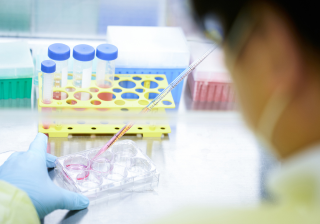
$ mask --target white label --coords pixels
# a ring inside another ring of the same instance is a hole
[[[68,69],[69,68],[66,67],[62,68],[61,74],[62,72],[61,86],[64,87],[67,85],[68,75]]]
[[[89,69],[83,69],[82,80],[82,88],[89,88],[91,83],[92,68],[87,68]]]

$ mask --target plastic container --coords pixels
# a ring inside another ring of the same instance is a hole
[[[173,27],[157,27],[111,26],[107,26],[107,42],[116,46],[119,50],[119,56],[116,61],[116,74],[144,74],[148,75],[165,74],[169,83],[173,81],[183,70],[189,66],[190,56],[188,44],[183,32],[181,28]],[[172,91],[172,95],[176,103],[180,102],[183,85],[183,81]]]
[[[29,46],[26,42],[10,42],[8,43],[0,43],[0,62],[1,60],[0,69],[0,99],[14,99],[21,98],[19,99],[27,98],[31,98],[32,81],[34,66]]]
[[[87,189],[96,188],[100,187],[103,181],[102,176],[102,174],[93,170],[89,171],[85,171],[77,175],[76,180],[77,184],[82,187]]]
[[[108,151],[105,152],[97,157],[95,160],[102,159],[108,160],[106,161],[110,163],[113,162],[114,156],[114,154],[108,150]],[[100,148],[95,148],[97,149],[92,149],[87,155],[88,158],[92,161],[95,156],[100,150]]]
[[[42,62],[41,67],[41,71],[43,72],[42,77],[42,102],[45,104],[50,104],[52,103],[53,95],[53,82],[54,74],[56,70],[56,65],[54,61],[50,60],[46,60]]]
[[[127,177],[128,176],[128,172],[126,167],[124,166],[119,165],[117,164],[113,164],[111,168],[111,170],[108,176],[107,175],[107,179],[117,182],[121,181]]]
[[[119,155],[123,157],[131,157],[129,158],[136,156],[137,152],[138,154],[136,147],[132,144],[127,144],[127,142],[125,141],[123,141],[116,144],[112,147],[112,151],[115,155]]]
[[[124,151],[135,151],[130,158],[133,163],[126,167],[113,162],[111,163],[103,157],[93,161],[89,167],[90,158],[88,158],[92,153],[97,151],[97,148],[88,150],[73,154],[60,157],[56,160],[56,166],[55,170],[57,174],[57,181],[58,185],[69,190],[85,195],[91,200],[100,199],[104,197],[114,197],[122,194],[126,192],[130,192],[148,190],[153,190],[157,187],[159,180],[159,175],[154,164],[146,154],[141,151],[133,141],[127,140],[117,142],[107,151],[116,155],[115,152]],[[79,162],[81,169],[68,169],[66,165],[75,164]]]
[[[102,44],[97,47],[96,52],[97,61],[96,74],[96,85],[99,87],[104,89],[111,88],[113,84],[115,71],[115,60],[118,56],[118,49],[114,45],[108,44]],[[104,93],[100,96],[106,101],[111,101],[113,95],[110,93]]]
[[[227,70],[224,64],[224,56],[222,50],[217,49],[209,55],[193,72],[188,78],[188,82],[191,92],[193,101],[208,102],[234,102],[235,98],[233,89],[231,79]],[[197,44],[190,44],[193,59],[199,58],[207,49],[209,45]]]
[[[142,174],[148,173],[151,169],[151,167],[149,163],[145,159],[141,158],[133,158],[132,160],[131,158],[131,163],[129,169],[130,173],[131,172]]]
[[[16,79],[0,79],[0,100],[5,99],[3,100],[12,99],[18,99],[31,98],[32,80],[32,78],[20,78]]]
[[[88,169],[90,167],[90,163],[88,158],[84,156],[80,155],[69,156],[66,160],[65,159],[63,165],[66,170],[73,172],[83,171]]]
[[[98,172],[105,177],[107,177],[107,176],[110,172],[112,167],[111,163],[107,160],[103,158],[102,158],[92,161],[91,165],[91,169],[97,172]]]
[[[73,48],[73,56],[74,60],[73,69],[73,83],[75,87],[80,88],[89,88],[91,84],[92,68],[92,63],[95,56],[95,52],[94,48],[88,45],[82,44],[78,45]],[[74,96],[79,100],[85,101],[90,99],[91,95],[89,93],[83,92],[80,92]]]
[[[54,87],[60,88],[65,87],[66,87],[68,79],[68,60],[70,57],[70,49],[67,45],[60,43],[56,43],[51,45],[48,47],[48,57],[56,63],[56,71],[54,75]],[[55,92],[53,96],[56,100],[66,99],[66,93],[62,92]]]
[[[69,80],[66,88],[62,89],[58,88],[54,88],[54,91],[66,91],[69,97],[65,100],[53,100],[53,103],[49,105],[42,103],[41,99],[42,93],[42,78],[39,74],[39,96],[40,94],[38,109],[40,111],[48,107],[52,107],[57,111],[61,109],[66,110],[83,110],[83,108],[90,110],[104,110],[106,109],[113,113],[125,113],[125,111],[130,111],[138,113],[168,85],[165,75],[150,76],[138,75],[130,75],[122,76],[116,75],[112,89],[106,90],[96,86],[96,81],[92,79],[90,88],[82,90],[73,86],[73,81]],[[44,130],[41,123],[39,125],[39,132],[47,134],[51,137],[68,137],[69,134],[114,134],[118,132],[124,123],[116,124],[115,122],[103,119],[98,123],[84,123],[80,121],[76,123],[66,123],[61,126],[61,129],[52,128]],[[171,133],[171,127],[165,122],[158,123],[156,125],[145,122],[138,125],[134,125],[127,133],[130,134],[141,134],[145,137],[162,137],[163,134]],[[156,113],[164,114],[166,108],[175,108],[175,103],[170,92],[161,102],[157,104],[153,110]],[[92,96],[91,100],[87,101],[82,101],[75,98],[75,94],[84,91]],[[107,101],[101,100],[100,95],[102,93],[112,93],[113,97],[112,101]],[[148,88],[144,85],[147,81],[151,84],[155,83],[158,88]],[[136,87],[129,89],[122,87],[124,83],[130,83]],[[136,100],[126,99],[127,94],[131,94],[135,93]],[[55,124],[57,124],[57,120],[54,120]],[[94,88],[94,92],[90,90]],[[123,122],[128,122],[124,120]]]
[[[126,167],[130,167],[131,165],[131,160],[132,158],[128,156],[123,156],[120,154],[116,154],[114,158],[114,164],[116,164]]]

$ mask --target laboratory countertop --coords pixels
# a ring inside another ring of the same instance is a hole
[[[154,191],[134,193],[111,200],[104,200],[92,204],[86,209],[79,211],[56,210],[44,218],[43,223],[106,223],[110,224],[131,223],[146,223],[186,206],[202,205],[219,206],[237,205],[242,206],[256,204],[263,198],[267,196],[265,189],[265,181],[268,170],[277,163],[274,158],[264,151],[244,125],[238,113],[234,111],[221,112],[221,105],[202,103],[192,103],[187,87],[176,113],[183,113],[187,111],[200,109],[205,110],[212,110],[210,121],[206,122],[187,122],[177,120],[172,127],[172,133],[162,139],[154,138],[139,138],[135,136],[124,136],[123,139],[132,139],[154,161],[160,174],[159,187]],[[15,124],[8,122],[0,127],[0,136],[2,136],[0,152],[11,150],[21,151],[26,150],[37,132],[37,125],[35,120],[31,120]],[[104,145],[112,136],[74,136],[70,138],[49,138],[51,153],[60,156]],[[53,180],[55,175],[52,169],[49,173]]]

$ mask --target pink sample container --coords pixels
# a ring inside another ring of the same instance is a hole
[[[224,59],[222,51],[219,49],[217,49],[209,55],[188,77],[188,84],[191,91],[192,99],[193,101],[208,102],[234,102],[235,98],[230,77],[228,72],[224,64]],[[191,45],[192,59],[197,58],[201,56],[203,52],[205,52],[208,46],[202,46],[200,47],[198,43],[196,47]]]

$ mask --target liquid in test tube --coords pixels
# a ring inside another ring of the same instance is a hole
[[[68,60],[70,57],[70,49],[67,45],[60,43],[56,43],[51,45],[50,45],[48,49],[48,57],[53,60],[56,64],[56,71],[54,77],[54,87],[61,88],[66,87],[68,79]],[[57,100],[63,100],[67,98],[67,94],[63,92],[54,92],[53,94],[53,98]]]
[[[116,46],[109,44],[102,44],[97,47],[96,52],[97,61],[96,78],[96,85],[101,88],[111,88],[113,84],[114,80],[115,68],[115,59],[117,59],[118,55],[118,50]],[[111,101],[112,99],[113,94],[111,93],[99,93],[99,99],[107,101]]]
[[[52,103],[53,95],[53,86],[54,74],[56,70],[56,65],[54,61],[50,60],[46,60],[41,63],[42,79],[42,102],[45,104],[50,104]],[[43,126],[46,130],[50,127],[50,120],[48,116],[48,115],[51,111],[51,107],[43,107],[42,110],[44,113]]]
[[[74,60],[73,69],[73,83],[75,87],[80,88],[89,88],[91,83],[92,69],[92,63],[95,56],[95,49],[92,47],[88,45],[85,44],[81,44],[76,46],[73,48],[73,56]],[[75,97],[79,100],[85,101],[90,99],[91,97],[90,93],[85,92],[75,93]]]

